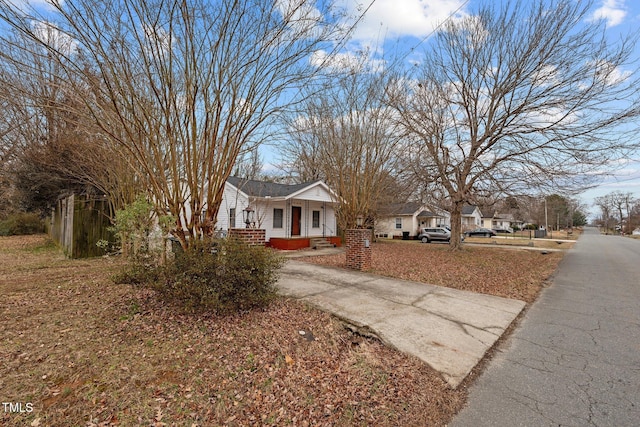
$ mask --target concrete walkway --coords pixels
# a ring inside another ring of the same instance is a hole
[[[526,314],[518,328],[498,351],[476,383],[471,387],[468,406],[460,412],[451,425],[456,427],[501,426],[640,426],[640,269],[640,241],[618,236],[600,236],[597,229],[586,229],[576,245],[564,258],[550,287],[545,289]]]
[[[310,264],[289,259],[281,271],[278,286],[284,295],[302,299],[333,314],[354,326],[362,333],[375,335],[388,345],[419,358],[441,373],[449,385],[454,388],[458,386],[525,306],[525,302],[419,283],[378,276],[370,274]]]

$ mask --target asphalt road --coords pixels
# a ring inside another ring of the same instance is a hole
[[[565,256],[549,288],[545,289],[536,303],[529,309],[520,325],[490,362],[486,370],[471,388],[468,404],[452,422],[450,426],[640,426],[640,241],[617,236],[599,236],[597,229],[587,229],[574,248]]]

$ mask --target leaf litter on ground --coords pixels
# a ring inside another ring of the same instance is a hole
[[[354,335],[332,316],[296,301],[281,298],[267,308],[224,317],[183,315],[161,304],[150,289],[113,283],[109,278],[122,269],[122,262],[115,257],[68,261],[44,236],[0,237],[0,291],[3,296],[0,324],[4,335],[0,344],[0,388],[3,401],[33,403],[33,412],[0,414],[0,424],[9,426],[38,425],[72,426],[185,425],[405,425],[409,426],[446,425],[464,402],[466,389],[450,390],[439,374],[420,361],[367,338]],[[308,331],[315,339],[307,340],[299,331]]]

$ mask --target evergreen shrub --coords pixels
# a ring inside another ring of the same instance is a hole
[[[153,285],[163,300],[176,304],[188,312],[210,312],[220,314],[225,314],[267,306],[277,295],[275,284],[277,277],[277,270],[283,265],[283,258],[274,251],[265,247],[248,245],[238,240],[229,238],[205,242],[197,242],[184,252],[175,254],[175,259],[166,265]]]

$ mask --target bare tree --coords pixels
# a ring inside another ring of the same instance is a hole
[[[261,180],[263,176],[264,161],[257,148],[245,153],[236,163],[233,175],[242,178],[249,180]]]
[[[612,162],[638,147],[635,138],[627,138],[630,127],[624,127],[638,117],[638,72],[627,68],[636,39],[625,39],[615,46],[606,43],[603,22],[585,23],[591,3],[568,1],[515,1],[496,6],[484,6],[475,15],[447,22],[430,42],[421,66],[416,67],[416,75],[398,79],[398,84],[388,91],[390,101],[398,111],[407,133],[415,145],[415,149],[407,151],[417,178],[437,189],[443,189],[452,215],[452,234],[459,237],[461,208],[472,196],[484,193],[523,194],[535,190],[551,193],[560,189],[566,194],[590,184]],[[452,248],[460,247],[460,240],[451,239]]]
[[[637,215],[634,209],[638,204],[639,200],[631,193],[625,193],[628,195],[625,199],[625,206],[627,213],[627,224],[626,233],[631,234],[635,229],[637,225]]]
[[[638,227],[640,216],[640,199],[636,198],[633,203],[630,213],[631,219],[632,217],[630,232],[633,232]]]
[[[18,199],[24,209],[45,213],[63,192],[79,191],[107,195],[112,207],[112,212],[133,201],[135,194],[141,190],[132,170],[116,148],[96,126],[93,119],[85,114],[83,97],[92,96],[88,91],[79,92],[80,84],[70,82],[59,59],[51,56],[47,48],[20,33],[7,33],[0,42],[0,101],[4,107],[0,126],[0,152],[2,156],[4,177],[15,190],[13,197]],[[53,40],[53,28],[47,27],[38,32],[44,39]],[[57,40],[56,47],[61,48],[65,45]]]
[[[630,233],[632,231],[631,216],[631,212],[635,201],[632,193],[628,192],[624,193],[620,191],[615,191],[607,195],[611,205],[618,215],[618,221],[622,232]]]
[[[580,199],[576,198],[568,198],[569,216],[570,214],[568,226],[571,227],[577,226],[578,227],[586,225],[587,219],[587,215],[588,211],[587,207]]]
[[[152,197],[159,215],[171,215],[178,220],[173,232],[187,248],[189,239],[212,234],[221,202],[225,181],[232,171],[238,157],[253,149],[269,135],[271,121],[289,105],[298,101],[299,90],[316,72],[308,58],[316,49],[325,48],[324,42],[336,37],[338,27],[330,5],[322,2],[323,10],[308,0],[265,1],[261,0],[172,0],[166,1],[126,0],[115,2],[96,2],[92,0],[53,0],[55,24],[43,21],[36,22],[0,0],[1,18],[13,27],[46,46],[51,55],[59,59],[68,75],[81,75],[83,84],[93,89],[93,96],[87,98],[85,104],[102,130],[124,151]],[[44,26],[54,26],[61,36],[71,40],[71,49],[58,49],[36,31]]]
[[[603,196],[597,197],[594,201],[595,205],[599,207],[601,211],[601,222],[605,230],[605,234],[608,234],[610,229],[609,226],[612,215],[612,211],[615,209],[611,195],[609,194]]]
[[[323,180],[335,191],[341,204],[338,214],[338,225],[341,230],[356,227],[357,217],[363,217],[365,226],[371,226],[380,207],[390,202],[396,202],[404,196],[397,178],[398,171],[398,154],[402,141],[393,117],[394,113],[384,102],[384,94],[382,90],[389,82],[388,75],[378,70],[368,69],[364,61],[345,69],[332,83],[308,98],[301,112],[290,119],[289,124],[291,142],[282,149],[286,165],[300,181]]]
[[[552,194],[545,197],[545,216],[549,222],[546,226],[550,227],[551,229],[560,230],[561,228],[570,226],[572,213],[570,207],[570,199],[566,197],[556,194]]]

